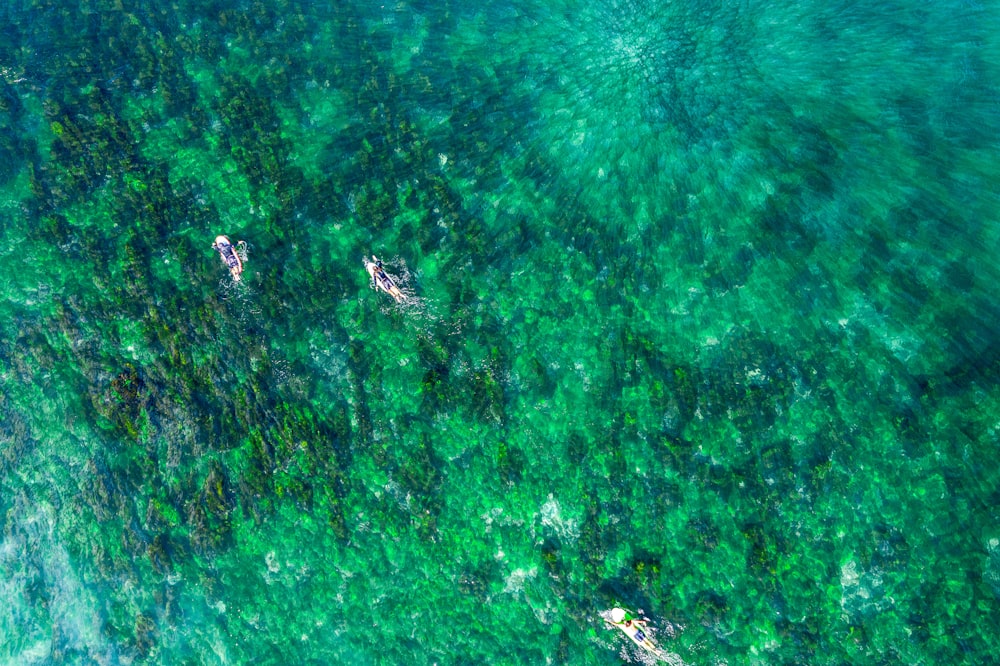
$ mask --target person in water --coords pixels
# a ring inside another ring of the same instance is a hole
[[[382,261],[373,255],[372,262],[366,261],[365,264],[375,287],[385,292],[393,297],[397,303],[405,300],[405,296],[385,271],[383,265]]]
[[[226,236],[219,235],[211,247],[219,252],[222,260],[229,269],[233,277],[234,281],[240,281],[243,268],[242,262],[235,248]]]

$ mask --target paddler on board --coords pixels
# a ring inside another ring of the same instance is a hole
[[[621,608],[616,607],[611,610],[610,615],[611,619],[609,623],[619,629],[635,643],[639,646],[657,656],[662,656],[660,649],[652,642],[643,630],[648,621],[639,619],[630,612]]]
[[[243,270],[242,261],[237,253],[236,249],[227,237],[223,235],[218,235],[211,247],[219,252],[223,262],[228,268],[235,282],[240,281]]]
[[[406,297],[388,274],[384,270],[382,261],[372,254],[372,261],[365,259],[364,262],[365,267],[371,278],[373,288],[383,291],[393,297],[397,303],[404,301]]]

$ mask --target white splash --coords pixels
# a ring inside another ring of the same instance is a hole
[[[537,568],[533,567],[527,570],[523,569],[516,569],[505,578],[505,584],[504,593],[513,594],[523,592],[525,582],[529,579],[535,577],[537,573]]]
[[[556,499],[550,493],[547,500],[542,506],[539,513],[542,525],[550,529],[558,535],[561,539],[568,540],[575,540],[579,538],[580,531],[578,521],[570,518],[564,518],[562,514],[562,508]]]

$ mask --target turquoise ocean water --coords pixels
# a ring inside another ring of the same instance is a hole
[[[976,0],[908,1],[517,0],[474,2],[6,0],[0,14],[0,664],[651,664],[599,615],[616,604],[643,612],[671,664],[992,664],[1000,638],[1000,7]],[[376,253],[410,296],[403,306],[370,289],[361,259]],[[245,280],[234,285],[210,244],[218,233],[245,243]]]

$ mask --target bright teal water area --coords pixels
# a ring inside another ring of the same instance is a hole
[[[990,664],[1000,640],[1000,356],[999,257],[1000,17],[993,3],[508,0],[482,3],[249,1],[15,0],[0,8],[0,454],[0,663],[19,664],[604,664],[651,661],[600,616],[616,604],[645,614],[668,664]],[[371,288],[361,260],[376,253],[410,297],[401,306]],[[218,233],[246,243],[244,280],[234,284],[210,244]]]

